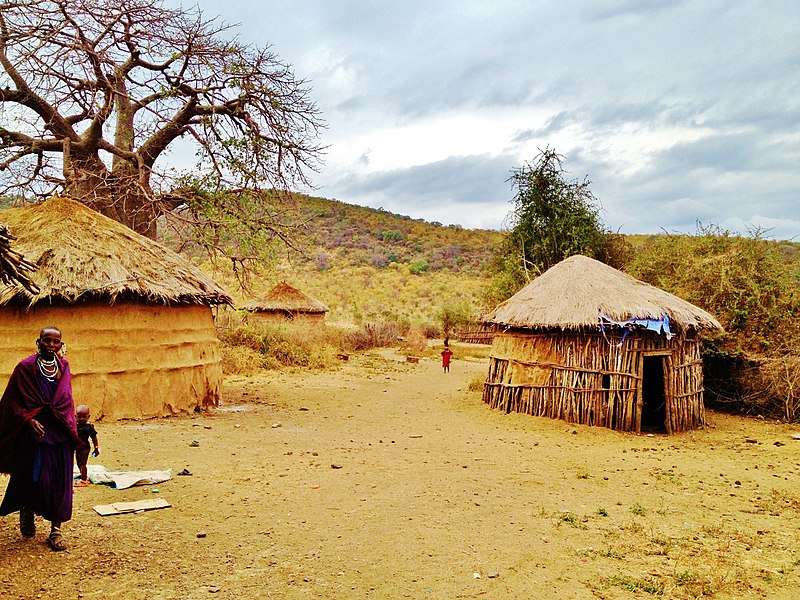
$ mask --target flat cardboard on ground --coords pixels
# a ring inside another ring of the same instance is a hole
[[[100,505],[93,507],[96,512],[102,516],[121,514],[172,507],[168,502],[161,498],[143,500],[127,502],[121,502],[105,505]]]

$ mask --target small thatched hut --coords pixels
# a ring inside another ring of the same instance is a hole
[[[326,305],[284,282],[273,287],[261,300],[242,305],[240,309],[252,312],[258,319],[270,322],[291,320],[318,321],[323,320],[326,314],[330,310]]]
[[[42,326],[53,325],[62,329],[72,370],[75,400],[90,405],[94,419],[142,418],[184,413],[218,405],[222,378],[220,344],[216,336],[210,305],[233,302],[224,290],[179,255],[72,200],[56,197],[39,204],[3,211],[0,216],[16,237],[15,249],[38,268],[31,276],[39,291],[33,292],[18,285],[0,285],[0,387],[5,385],[17,361],[35,351],[34,342]]]
[[[704,425],[703,378],[698,332],[705,329],[721,329],[721,325],[707,312],[675,296],[592,259],[578,255],[558,263],[498,307],[488,317],[496,327],[488,375],[484,389],[484,401],[495,408],[627,431],[655,430],[675,433]]]

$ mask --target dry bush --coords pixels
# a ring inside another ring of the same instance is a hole
[[[355,351],[383,347],[389,347],[396,344],[399,336],[397,324],[393,322],[381,321],[373,323],[367,323],[363,325],[357,330],[348,332],[344,334],[345,345],[351,350]]]
[[[404,336],[403,348],[409,350],[421,352],[427,349],[427,339],[422,328],[411,328]]]
[[[435,339],[443,337],[441,328],[439,325],[431,323],[427,323],[422,326],[422,330],[423,334],[426,339]]]
[[[342,333],[338,330],[319,323],[298,321],[281,323],[268,323],[248,322],[247,316],[238,315],[226,318],[218,327],[218,334],[223,344],[223,368],[226,373],[240,373],[251,372],[258,368],[277,368],[283,366],[299,366],[313,368],[325,368],[338,363],[337,357],[343,345]]]
[[[265,367],[264,356],[258,352],[248,347],[242,346],[230,346],[222,344],[222,355],[221,364],[224,375],[230,374],[249,375]]]
[[[793,354],[788,354],[780,357],[761,359],[752,367],[739,375],[740,383],[748,398],[748,404],[759,409],[760,414],[777,417],[790,422],[800,421],[800,357]]]
[[[469,382],[468,386],[468,390],[474,392],[483,392],[486,376],[482,374],[481,375],[477,375]]]

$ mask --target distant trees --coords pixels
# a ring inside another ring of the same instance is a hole
[[[245,45],[229,35],[229,25],[205,18],[198,9],[166,8],[161,0],[13,0],[0,4],[0,191],[48,194],[60,189],[70,196],[148,236],[155,237],[157,216],[179,205],[189,206],[182,216],[195,223],[223,225],[231,220],[256,219],[258,227],[273,221],[271,213],[252,209],[251,199],[265,201],[256,194],[247,197],[248,205],[242,210],[239,194],[211,194],[191,203],[195,191],[280,189],[305,180],[308,170],[313,170],[320,153],[317,138],[321,123],[307,87],[270,49]],[[192,144],[198,156],[198,167],[191,177],[178,182],[157,162],[181,138]]]

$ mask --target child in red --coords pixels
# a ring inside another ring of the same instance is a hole
[[[451,357],[453,353],[447,345],[441,353],[442,359],[442,366],[445,373],[449,372]]]
[[[100,450],[98,443],[96,430],[92,423],[89,422],[90,410],[87,405],[79,405],[76,409],[77,432],[81,442],[76,447],[75,453],[76,457],[76,462],[80,470],[80,480],[74,484],[77,487],[84,487],[89,485],[87,464],[90,451],[89,439],[94,444],[94,451],[91,456],[99,456]]]

